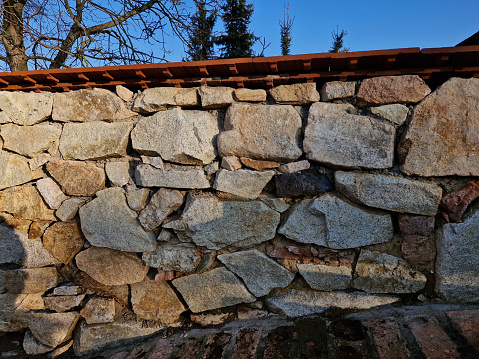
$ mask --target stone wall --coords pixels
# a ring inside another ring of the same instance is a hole
[[[212,325],[229,320],[262,317],[275,313],[295,317],[326,312],[333,308],[360,309],[407,301],[479,302],[479,139],[479,79],[452,78],[433,91],[418,76],[375,77],[358,82],[330,82],[320,86],[314,83],[279,86],[268,91],[219,87],[147,89],[137,94],[119,86],[114,93],[102,88],[61,93],[0,92],[0,332],[25,331],[23,346],[27,354],[59,353],[74,345],[75,355],[86,355],[120,340],[148,335],[169,326],[185,324]]]

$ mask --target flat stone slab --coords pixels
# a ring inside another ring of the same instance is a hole
[[[80,314],[85,320],[87,324],[91,324],[108,323],[114,322],[115,318],[115,301],[113,298],[97,297],[95,296],[88,300],[84,307],[81,309]]]
[[[257,297],[267,295],[273,288],[284,288],[289,285],[294,278],[295,274],[289,271],[262,253],[256,250],[251,250],[247,251],[242,251],[229,254],[222,254],[217,257],[226,267],[241,278],[251,293]]]
[[[142,258],[143,262],[149,267],[158,268],[164,271],[190,272],[195,270],[200,260],[200,257],[195,250],[194,246],[188,243],[172,244],[167,243],[158,246],[154,252],[144,252]]]
[[[249,199],[256,199],[273,176],[275,171],[262,171],[262,172],[243,169],[239,169],[235,171],[230,171],[222,169],[217,172],[213,186],[218,191],[229,193],[242,198]]]
[[[185,164],[196,165],[205,165],[211,163],[215,158],[217,154],[216,145],[216,137],[219,132],[218,122],[217,118],[210,113],[205,111],[193,110],[183,110],[176,108],[169,110],[159,112],[152,116],[142,118],[136,125],[131,134],[132,144],[133,149],[142,154],[153,156],[160,156],[163,160]]]
[[[101,247],[105,247],[128,252],[136,252],[151,251],[156,248],[156,238],[152,232],[146,232],[137,220],[137,213],[129,208],[126,202],[126,199],[122,189],[117,187],[113,187],[97,193],[97,198],[82,206],[79,211],[82,231],[89,243],[95,246]]]
[[[162,187],[184,189],[202,189],[209,188],[210,184],[203,170],[199,168],[189,167],[180,168],[176,167],[172,169],[166,170],[157,169],[147,165],[140,165],[136,167],[135,178],[137,185],[145,187]]]
[[[234,89],[229,87],[206,87],[200,87],[198,91],[201,99],[201,104],[204,109],[211,109],[224,108],[229,106],[233,101],[233,95]]]
[[[47,92],[37,93],[2,91],[0,91],[0,108],[7,118],[12,122],[19,125],[27,126],[36,124],[45,120],[52,114],[53,98],[53,94]]]
[[[38,178],[42,177],[43,173],[41,169],[34,171],[30,169],[28,160],[24,157],[19,155],[7,153],[0,153],[0,190],[10,187],[17,186],[31,181]]]
[[[78,210],[87,200],[86,198],[70,198],[65,200],[64,200],[58,209],[55,213],[56,217],[57,217],[62,221],[67,221],[73,219],[76,214]]]
[[[32,220],[44,220],[55,221],[54,211],[48,208],[43,199],[35,187],[31,185],[27,185],[25,186],[8,188],[0,192],[0,212],[6,212],[11,214],[17,218]]]
[[[266,101],[267,95],[266,91],[262,89],[253,89],[239,88],[234,91],[234,96],[235,100],[243,102],[262,102]]]
[[[233,104],[228,108],[224,125],[225,131],[218,134],[218,151],[221,157],[231,156],[246,157],[253,159],[282,162],[294,161],[301,156],[302,152],[300,142],[302,121],[300,116],[292,106],[266,105],[255,105],[242,103],[240,104]]]
[[[391,105],[386,105],[375,107],[371,107],[370,110],[372,113],[381,117],[388,120],[397,125],[401,125],[405,122],[409,110],[407,106],[400,104],[389,104]]]
[[[70,263],[78,252],[83,249],[84,243],[85,242],[81,233],[78,223],[73,221],[71,222],[56,222],[46,229],[43,235],[43,244],[48,251],[57,259],[64,264]]]
[[[334,168],[359,168],[378,169],[392,167],[394,151],[395,127],[391,124],[387,124],[369,116],[356,115],[356,110],[353,105],[346,104],[314,103],[310,108],[304,136],[303,147],[307,159],[319,162]]]
[[[348,288],[352,279],[352,268],[348,266],[336,266],[317,264],[304,264],[298,263],[297,267],[301,275],[312,289],[324,291],[343,290]]]
[[[184,107],[199,106],[199,96],[196,88],[186,88],[164,87],[153,88],[145,89],[135,100],[132,109],[133,111],[143,113],[151,113],[168,109],[169,107],[178,106]]]
[[[473,78],[469,79],[451,78],[419,104],[414,109],[411,121],[399,146],[398,153],[401,171],[408,175],[431,176],[447,176],[451,175],[468,176],[479,176],[479,110],[477,105],[479,101],[479,79]]]
[[[65,312],[74,308],[80,305],[82,301],[85,297],[85,293],[80,295],[70,296],[48,296],[43,298],[46,307],[51,310],[60,313]]]
[[[40,179],[36,182],[36,186],[41,195],[47,204],[49,208],[54,209],[58,209],[63,201],[69,198],[62,191],[55,181],[49,177]]]
[[[110,182],[112,186],[116,186],[121,187],[126,185],[130,182],[131,178],[129,172],[130,167],[130,163],[126,161],[121,161],[119,162],[109,162],[105,163],[105,171]]]
[[[68,312],[64,313],[35,313],[30,315],[28,325],[33,335],[43,344],[54,348],[67,340],[71,338],[72,333],[80,317],[79,312]]]
[[[381,295],[373,295],[360,292],[345,293],[343,292],[327,292],[303,291],[291,289],[274,295],[266,299],[266,304],[270,310],[291,317],[299,317],[314,314],[322,313],[332,307],[337,307],[347,309],[368,309],[373,307],[385,305],[400,301],[400,297]]]
[[[55,267],[46,267],[45,268],[23,269],[18,269],[6,271],[4,275],[4,286],[8,293],[22,293],[26,294],[33,293],[43,293],[57,285],[59,281],[59,276]]]
[[[204,246],[210,249],[219,249],[231,245],[242,247],[261,243],[274,238],[281,215],[260,201],[222,201],[212,196],[202,197],[190,196],[180,219],[163,225],[164,228],[173,228],[179,237],[195,242],[198,246]]]
[[[332,81],[324,84],[320,91],[321,101],[325,102],[334,100],[338,99],[342,99],[352,97],[355,95],[356,82],[354,81],[345,82],[341,81]]]
[[[299,105],[306,105],[320,100],[320,95],[316,88],[316,83],[297,83],[299,84],[285,85],[281,85],[273,88],[268,91],[269,93],[276,103],[280,104]]]
[[[232,273],[225,268],[217,268],[201,274],[195,274],[175,279],[171,282],[182,295],[188,306],[192,312],[197,313],[204,311],[226,307],[241,303],[249,303],[253,302],[257,299],[250,294],[241,281]]]
[[[353,201],[359,203],[372,207],[403,213],[409,213],[433,216],[437,213],[439,204],[442,197],[442,188],[436,185],[432,184],[400,177],[362,173],[357,173],[338,171],[335,174],[336,189]]]
[[[435,275],[436,277],[436,292],[448,301],[455,302],[479,302],[479,258],[477,254],[479,250],[479,207],[476,205],[463,220],[463,223],[453,223],[445,224],[437,230],[436,237],[436,243],[437,251]]]
[[[403,259],[379,252],[362,249],[360,253],[354,274],[354,278],[352,282],[353,287],[369,293],[415,293],[423,289],[426,284],[426,279],[425,275],[414,270]]]
[[[36,154],[44,152],[50,149],[54,149],[58,144],[62,129],[61,125],[48,123],[41,123],[33,126],[19,126],[15,124],[7,124],[0,126],[1,136],[4,142],[3,147],[4,148],[24,156],[32,157]]]

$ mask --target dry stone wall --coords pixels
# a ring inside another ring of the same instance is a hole
[[[331,308],[362,309],[409,300],[479,301],[479,79],[452,78],[433,91],[418,76],[376,77],[359,82],[329,82],[320,88],[314,83],[278,86],[270,91],[226,88],[150,88],[135,94],[120,86],[115,93],[104,89],[73,91],[65,94],[0,92],[0,332],[25,331],[24,349],[28,355],[65,351],[73,344],[76,355],[90,355],[93,351],[132,337],[139,337],[190,321],[206,326],[241,317],[265,316],[275,313],[294,317],[325,312]]]

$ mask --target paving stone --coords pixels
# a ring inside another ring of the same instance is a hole
[[[58,209],[63,201],[69,198],[63,193],[58,185],[51,178],[47,177],[41,179],[36,182],[37,189],[47,204],[49,208],[54,209]]]
[[[396,103],[416,103],[420,101],[432,91],[430,89],[426,84],[418,75],[403,75],[401,76],[386,76],[370,78],[363,80],[357,94],[357,100],[359,105],[363,107],[370,106],[375,106]]]
[[[182,295],[192,313],[198,313],[203,311],[226,307],[241,303],[249,303],[253,302],[257,299],[250,294],[238,278],[232,273],[225,268],[216,268],[203,274],[194,274],[174,279],[172,283]]]
[[[117,85],[115,88],[116,93],[118,97],[120,97],[123,101],[128,102],[132,100],[134,95],[134,93],[127,88],[121,85]]]
[[[337,171],[335,174],[335,182],[337,190],[352,200],[358,203],[364,204],[368,206],[397,212],[419,214],[430,216],[434,216],[438,210],[438,206],[442,196],[442,188],[433,184],[393,176]]]
[[[91,160],[97,160],[115,157],[120,157],[126,155],[130,134],[133,127],[133,123],[129,121],[125,121],[110,123],[99,121],[86,123],[68,123],[64,125],[62,134],[60,138],[60,144],[59,149],[64,159]]]
[[[165,271],[189,272],[194,271],[199,263],[200,257],[196,252],[193,245],[188,243],[172,244],[167,243],[158,246],[154,252],[144,252],[142,258],[143,262],[149,267],[158,268]]]
[[[218,134],[218,152],[221,157],[232,156],[247,157],[252,159],[282,162],[294,161],[301,156],[302,152],[300,145],[302,119],[292,106],[260,105],[242,104],[232,104],[227,110],[224,127],[225,131]]]
[[[82,236],[79,226],[76,222],[57,222],[45,230],[43,237],[43,245],[54,257],[64,264],[70,263],[78,252],[83,249],[84,243],[85,242]]]
[[[402,235],[415,235],[426,236],[430,234],[434,230],[435,224],[435,218],[433,217],[424,216],[416,215],[400,214],[398,217],[399,228]]]
[[[19,125],[28,126],[41,122],[49,118],[52,113],[53,99],[53,94],[46,92],[39,93],[29,92],[22,92],[0,91],[0,108],[6,117],[12,122]]]
[[[320,100],[320,96],[316,88],[316,83],[297,83],[299,84],[285,85],[281,85],[273,88],[268,91],[270,95],[274,100],[277,104],[302,105],[307,105]]]
[[[88,200],[85,198],[70,198],[65,200],[64,200],[58,209],[55,213],[55,216],[59,218],[62,221],[67,221],[73,219],[78,211],[78,209]]]
[[[423,289],[426,284],[426,277],[421,273],[413,270],[403,259],[379,252],[362,249],[361,250],[354,273],[352,284],[354,288],[362,290],[369,293],[414,293]]]
[[[149,202],[143,210],[139,213],[138,219],[142,226],[147,230],[152,230],[160,226],[167,216],[181,207],[184,201],[184,194],[179,191],[161,188],[152,196]]]
[[[406,342],[395,319],[391,317],[381,319],[374,319],[368,320],[369,329],[372,334],[378,354],[380,359],[406,359],[411,357],[411,356],[407,348]]]
[[[263,359],[286,359],[291,358],[291,353],[293,342],[294,326],[282,326],[277,328],[276,328],[269,332],[265,340],[265,347],[263,355]]]
[[[186,107],[199,106],[199,99],[197,91],[197,88],[186,88],[164,87],[158,87],[156,88],[145,89],[140,95],[136,97],[132,110],[141,113],[151,113],[168,109],[170,107],[177,106]]]
[[[203,197],[189,196],[181,218],[163,225],[164,228],[173,228],[178,236],[185,238],[209,249],[219,249],[231,245],[242,247],[260,243],[274,238],[281,215],[260,201],[223,201],[211,196]]]
[[[112,323],[115,319],[115,302],[113,298],[109,298],[99,297],[96,296],[89,299],[89,300],[81,310],[80,314],[85,320],[87,324]]]
[[[211,163],[217,155],[215,146],[216,138],[219,132],[218,122],[217,118],[210,113],[205,111],[193,110],[186,111],[176,108],[170,110],[158,112],[154,116],[141,118],[131,133],[132,145],[133,149],[143,154],[153,156],[159,155],[164,160],[183,164],[198,165],[205,165]]]
[[[105,173],[103,169],[98,167],[92,163],[87,162],[56,160],[48,163],[46,167],[48,171],[60,185],[65,193],[72,196],[81,196],[85,197],[92,196],[98,191],[102,190],[105,186]]]
[[[134,312],[140,320],[153,320],[158,321],[165,325],[170,325],[179,322],[180,316],[186,309],[176,295],[174,291],[166,281],[160,282],[146,278],[141,282],[131,284],[131,301]]]
[[[258,171],[264,171],[264,170],[277,168],[281,165],[279,163],[271,161],[266,161],[256,160],[244,157],[239,158],[243,164],[248,167],[254,169]]]
[[[477,106],[479,99],[479,79],[473,78],[469,79],[451,78],[419,104],[415,108],[409,125],[398,149],[398,154],[401,171],[408,175],[431,176],[447,176],[451,175],[468,176],[479,176],[479,151],[478,147],[479,141],[479,113]]]
[[[301,275],[312,289],[316,290],[329,291],[347,289],[351,283],[352,277],[352,268],[348,266],[335,266],[316,264],[297,264],[297,267]]]
[[[316,176],[312,174],[294,172],[296,173],[285,173],[275,176],[276,193],[278,197],[293,197],[311,195],[315,195],[327,192],[333,190],[333,185],[326,175]]]
[[[156,247],[156,239],[154,233],[150,232],[146,232],[137,220],[137,213],[128,207],[124,193],[121,188],[115,187],[97,193],[97,198],[82,206],[79,211],[82,231],[85,237],[92,246],[105,247],[125,251],[134,252],[153,251]]]
[[[479,207],[476,206],[464,219],[462,223],[452,224],[446,224],[439,228],[436,233],[436,242],[437,252],[435,273],[436,277],[436,292],[445,299],[452,302],[475,302],[479,301],[479,258],[476,254],[479,250]]]
[[[185,189],[202,189],[209,188],[210,184],[205,175],[204,170],[193,167],[186,167],[182,169],[176,167],[168,170],[162,170],[151,167],[147,165],[141,165],[136,167],[135,178],[137,185],[145,187],[163,187]]]
[[[117,251],[107,248],[91,247],[79,253],[76,257],[76,263],[79,269],[83,271],[95,280],[106,285],[120,285],[141,282],[148,271],[148,267],[145,267],[139,258],[135,254],[131,253]]]
[[[372,211],[363,207],[359,207],[345,201],[331,194],[326,194],[314,200],[304,200],[291,207],[278,232],[289,238],[301,243],[311,243],[335,249],[345,249],[386,242],[393,237],[393,229],[390,215],[384,212]]]
[[[373,295],[360,292],[345,293],[343,292],[330,292],[302,291],[294,289],[290,289],[275,294],[266,299],[266,303],[269,309],[275,312],[291,317],[298,317],[307,315],[323,313],[331,307],[337,307],[347,309],[366,309],[382,305],[390,304],[398,301],[401,299],[395,296]]]
[[[129,162],[106,162],[105,165],[105,171],[108,178],[112,186],[118,186],[120,187],[128,184],[131,179],[129,173],[129,166],[130,168]]]
[[[4,141],[3,148],[27,157],[32,157],[36,154],[46,151],[57,146],[62,130],[62,126],[49,123],[41,123],[33,126],[20,126],[13,124],[7,124],[0,126],[0,130],[3,141]]]
[[[454,322],[459,328],[461,333],[466,339],[468,343],[476,353],[479,353],[479,336],[477,336],[477,329],[479,326],[479,312],[476,310],[458,310],[456,311],[450,311],[446,313],[450,320]]]
[[[239,169],[241,169],[242,165],[238,157],[234,156],[225,156],[227,157],[223,157],[221,161],[221,167],[227,170],[231,171],[235,171]]]
[[[356,81],[350,81],[348,82],[344,81],[332,81],[324,84],[320,90],[321,100],[322,102],[353,97],[355,94]]]
[[[222,169],[217,172],[213,186],[213,188],[219,191],[232,194],[238,197],[252,200],[257,198],[260,194],[265,186],[270,181],[274,174],[274,171],[263,171],[263,172],[244,169],[239,169],[235,171],[230,171]]]
[[[126,193],[126,197],[128,205],[132,210],[139,211],[143,209],[146,205],[148,201],[149,196],[151,192],[151,190],[147,188],[139,188],[141,189],[136,189],[128,192]]]
[[[22,344],[24,350],[27,355],[37,355],[44,354],[50,352],[54,350],[54,347],[48,346],[43,344],[35,338],[35,337],[31,332],[30,330],[27,330]]]
[[[105,89],[95,88],[93,90],[83,89],[75,91],[53,94],[53,106],[52,117],[55,122],[68,122],[72,121],[79,122],[108,121],[115,121],[130,118],[136,115],[133,111],[127,110],[124,103],[120,98],[110,91]]]
[[[257,353],[258,347],[260,343],[262,333],[260,329],[256,328],[245,328],[239,330],[236,335],[236,340],[233,351],[231,355],[231,359],[248,359],[257,357]]]
[[[467,185],[461,188],[455,190],[443,197],[441,201],[440,206],[446,213],[448,221],[453,222],[460,222],[462,216],[467,209],[469,205],[479,197],[479,182],[472,182]]]
[[[368,116],[356,115],[356,110],[353,105],[345,104],[315,103],[310,108],[304,135],[303,147],[307,159],[319,162],[334,168],[358,168],[379,169],[393,167],[395,129],[393,125],[387,124]]]
[[[53,311],[61,313],[61,312],[65,312],[79,306],[82,301],[85,297],[85,293],[80,295],[72,296],[50,296],[44,297],[45,306],[49,309]]]
[[[243,251],[227,254],[218,255],[217,258],[230,270],[242,279],[251,293],[257,297],[267,295],[273,288],[284,288],[290,284],[295,275],[262,253],[256,250],[251,250],[247,251]]]
[[[299,356],[300,358],[317,359],[328,359],[328,333],[326,320],[320,319],[302,319],[296,323],[296,327],[295,330],[297,334],[299,343],[298,347]]]
[[[217,358],[223,358],[225,353],[226,346],[227,346],[231,338],[231,334],[220,331],[220,332],[211,335],[206,339],[202,355],[201,355],[200,359]]]
[[[285,173],[291,173],[298,172],[304,170],[306,170],[310,168],[310,162],[306,160],[301,160],[303,161],[293,162],[281,165],[278,169],[280,172]]]
[[[245,102],[262,102],[266,101],[267,95],[266,91],[262,89],[253,89],[239,88],[234,91],[234,97],[236,101]]]
[[[389,104],[391,105],[386,105],[375,107],[371,107],[370,110],[372,113],[381,117],[388,120],[397,125],[402,125],[406,120],[409,109],[407,106],[400,104]]]
[[[39,169],[35,171],[31,171],[28,162],[26,158],[15,154],[5,153],[0,153],[0,168],[2,169],[0,173],[0,190],[11,187],[23,184],[39,178],[44,176],[43,171]]]
[[[21,269],[9,270],[5,272],[4,283],[5,290],[10,293],[23,293],[27,294],[34,293],[43,293],[49,289],[55,287],[58,283],[59,280],[57,270],[53,267],[43,267],[45,268]]]
[[[205,86],[199,88],[198,92],[201,98],[201,104],[204,109],[214,109],[228,107],[233,101],[233,94],[235,90],[233,88],[225,87],[209,87]]]
[[[196,359],[199,351],[200,351],[201,347],[204,340],[203,338],[191,338],[185,342],[181,347],[177,355],[178,358],[187,359]]]

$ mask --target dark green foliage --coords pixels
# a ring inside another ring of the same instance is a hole
[[[248,28],[251,16],[254,10],[253,4],[247,4],[246,0],[226,0],[221,7],[222,13],[222,19],[224,23],[225,30],[225,34],[219,36],[215,42],[221,47],[221,58],[232,58],[253,57],[253,44],[260,39],[253,34]]]
[[[216,20],[217,12],[206,9],[207,4],[206,0],[201,0],[196,3],[197,10],[191,18],[191,28],[188,35],[189,38],[188,43],[188,48],[186,52],[188,60],[193,61],[209,60],[214,58],[214,49],[213,30]]]
[[[344,45],[343,41],[344,37],[348,34],[347,31],[343,30],[339,33],[338,27],[335,33],[334,31],[330,34],[332,34],[333,42],[331,48],[329,52],[332,53],[345,52],[349,52],[349,48],[345,48]]]
[[[290,49],[292,38],[291,34],[294,18],[290,20],[289,13],[289,3],[284,5],[284,20],[279,22],[280,26],[281,41],[281,45],[282,55],[290,55]]]

